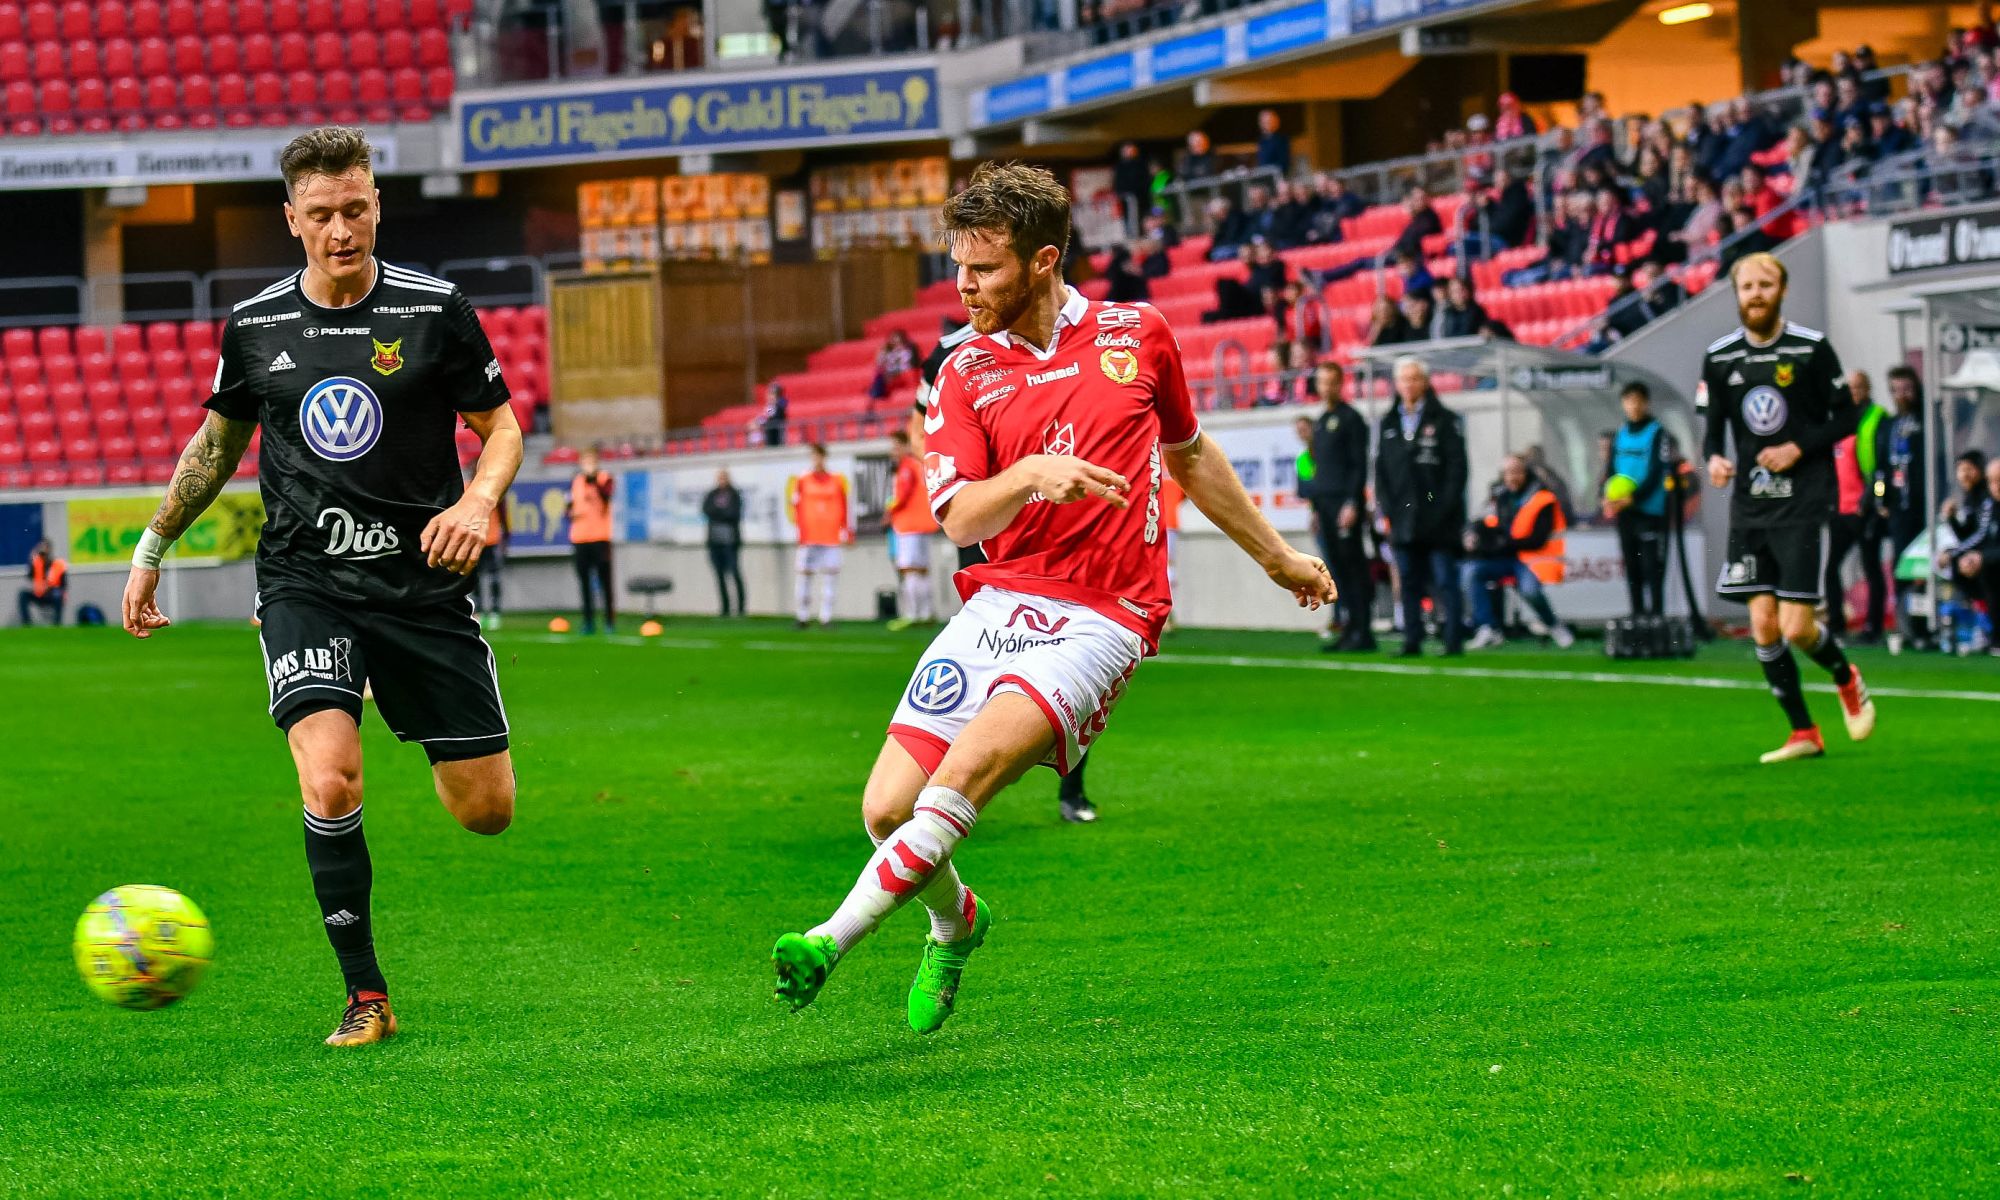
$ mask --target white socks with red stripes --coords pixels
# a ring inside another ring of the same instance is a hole
[[[848,896],[826,922],[806,932],[808,936],[829,935],[843,955],[903,904],[922,893],[932,915],[934,935],[941,941],[959,940],[970,932],[963,915],[964,891],[949,860],[958,843],[970,833],[978,812],[967,797],[949,788],[929,786],[920,793],[912,817],[882,841]],[[952,912],[954,920],[940,921],[940,907]]]

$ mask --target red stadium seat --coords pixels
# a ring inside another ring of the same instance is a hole
[[[386,31],[405,27],[408,23],[408,17],[403,0],[376,0],[375,11],[375,28]]]
[[[277,116],[277,124],[283,124],[285,119],[283,108],[285,101],[284,79],[274,72],[263,72],[255,76],[251,84],[251,107],[257,114],[261,123],[270,125],[273,114]]]
[[[87,420],[84,432],[73,433],[66,430],[60,433],[59,437],[65,459],[71,462],[96,462],[100,456],[98,439],[88,431]]]
[[[242,35],[265,34],[269,32],[269,18],[264,0],[236,0],[235,9],[235,31]]]
[[[268,24],[270,33],[278,34],[301,30],[303,23],[299,0],[270,0],[268,8]]]
[[[60,42],[50,38],[35,43],[32,50],[31,78],[38,82],[66,79],[68,73],[64,45]]]
[[[351,70],[365,69],[379,66],[381,59],[381,39],[371,31],[363,29],[352,33],[347,37],[345,65]]]
[[[25,444],[21,435],[18,421],[9,414],[0,414],[0,468],[14,468],[23,465],[26,459]]]
[[[199,0],[196,31],[211,36],[235,33],[239,27],[230,0]]]
[[[138,39],[165,35],[166,29],[163,11],[159,0],[132,0],[128,7],[128,36]]]
[[[0,42],[17,42],[26,38],[25,21],[20,5],[10,0],[0,0]]]
[[[58,26],[58,36],[66,40],[84,39],[95,36],[94,22],[90,4],[84,0],[65,0],[59,11]]]
[[[335,7],[335,20],[339,26],[351,31],[367,29],[375,25],[376,21],[370,0],[337,0]]]
[[[55,420],[53,414],[45,411],[24,411],[19,415],[23,439],[29,445],[32,456],[34,446],[39,443],[54,444]]]
[[[70,86],[66,80],[54,79],[43,82],[37,94],[42,113],[44,130],[53,134],[74,133],[77,127],[73,114],[73,99]]]
[[[208,37],[206,47],[207,72],[214,76],[241,70],[241,43],[232,34]]]
[[[313,59],[310,42],[306,35],[296,30],[280,34],[276,43],[277,59],[276,69],[285,72],[310,69]]]
[[[108,352],[108,341],[106,332],[102,327],[86,325],[77,327],[73,333],[73,351],[80,359],[93,354],[100,355]]]
[[[214,351],[219,346],[215,323],[203,320],[191,320],[181,326],[180,346],[192,356],[204,351]]]
[[[154,36],[142,39],[138,44],[138,74],[142,76],[154,76],[166,73],[171,68],[172,48],[164,38]]]
[[[121,350],[115,356],[119,375],[126,380],[150,376],[152,371],[151,357],[143,350]]]
[[[177,348],[166,348],[152,352],[152,361],[156,372],[165,378],[184,377],[190,374],[189,359],[185,352]]]
[[[198,25],[198,14],[193,0],[165,0],[164,15],[167,35],[176,37],[196,32]]]
[[[112,80],[109,93],[109,104],[112,120],[119,130],[130,131],[143,128],[145,123],[143,114],[144,102],[142,87],[137,78],[128,76]]]
[[[122,390],[115,380],[101,379],[88,384],[86,388],[87,403],[91,412],[101,422],[108,417],[115,417],[118,429],[128,428],[127,411],[123,401]]]
[[[71,326],[46,326],[37,330],[35,338],[36,352],[42,355],[67,355],[73,353],[74,347]]]
[[[53,389],[56,385],[81,384],[81,378],[77,362],[74,356],[64,353],[43,354],[40,360],[44,379]]]
[[[214,348],[202,348],[188,351],[188,360],[191,373],[204,389],[211,388],[216,375],[216,367],[220,356]]]
[[[119,434],[107,437],[98,438],[101,457],[108,462],[121,463],[129,463],[137,458],[137,441],[128,434]]]
[[[444,0],[445,17],[448,24],[457,25],[470,18],[474,11],[475,5],[475,0]]]
[[[206,66],[206,43],[200,36],[191,33],[176,36],[172,44],[172,67],[174,74],[182,76],[204,70]]]
[[[128,455],[128,461],[113,462],[106,470],[106,482],[113,485],[126,486],[142,485],[145,481],[144,469],[140,463],[130,460]]]
[[[422,30],[418,33],[417,40],[418,65],[426,68],[448,65],[450,59],[449,38],[443,29],[434,27]]]
[[[270,35],[265,33],[255,33],[244,36],[239,46],[240,55],[239,69],[246,74],[275,69],[277,64],[276,46]]]
[[[10,356],[5,364],[8,384],[15,392],[17,405],[22,403],[21,397],[26,393],[26,389],[32,385],[39,385],[42,381],[40,358],[30,355],[24,356]]]
[[[426,95],[432,107],[441,109],[449,106],[454,86],[454,75],[452,69],[446,65],[430,69],[426,76]]]
[[[363,119],[369,123],[386,123],[393,120],[393,111],[389,103],[389,87],[387,74],[377,67],[360,72],[357,78],[356,101],[362,107]]]
[[[384,34],[382,40],[381,66],[388,71],[414,65],[416,60],[415,39],[409,31],[404,29],[391,29]]]
[[[170,423],[178,426],[189,407],[199,411],[199,400],[195,397],[193,383],[184,376],[167,376],[160,379],[160,392],[163,405],[168,412]]]
[[[439,0],[407,0],[406,23],[410,29],[419,29],[442,26],[445,22],[444,14]]]
[[[104,40],[100,48],[100,69],[103,78],[114,79],[137,74],[137,52],[132,42],[122,37]]]
[[[188,125],[194,128],[214,128],[218,123],[214,81],[206,74],[191,74],[182,81],[182,103]]]
[[[137,439],[137,449],[140,459],[148,461],[163,459],[174,456],[177,449],[174,439],[164,431],[157,431],[152,433],[142,435]]]
[[[88,403],[81,383],[73,380],[51,383],[48,389],[51,405],[60,422],[64,414],[73,413],[83,414],[86,425],[88,417]]]
[[[54,3],[43,0],[32,0],[24,7],[25,33],[28,40],[52,39],[58,37],[60,28],[59,11]]]
[[[127,322],[119,325],[112,331],[111,348],[114,356],[121,356],[129,351],[143,350],[144,346],[144,328],[138,324]],[[124,365],[121,359],[121,370]]]
[[[96,448],[93,443],[88,452],[89,459],[73,459],[64,470],[63,476],[64,480],[63,486],[78,487],[93,487],[105,485],[107,476],[102,463],[96,460]]]
[[[328,110],[328,119],[336,124],[350,125],[360,121],[360,113],[356,105],[353,77],[345,72],[332,72],[321,78],[321,100]]]
[[[26,46],[19,42],[0,43],[0,82],[11,83],[28,81],[31,74],[31,60]]]
[[[158,409],[161,404],[158,381],[147,374],[134,375],[121,374],[118,379],[126,407],[135,413],[150,409]]]
[[[69,77],[74,81],[104,77],[105,73],[101,69],[99,58],[99,43],[94,39],[86,38],[73,40],[68,43],[67,56]]]
[[[223,124],[229,127],[244,127],[255,123],[250,108],[248,82],[241,74],[233,74],[220,77],[216,82],[216,101]]]
[[[338,27],[333,0],[303,0],[303,24],[306,31],[315,33],[333,31]]]
[[[176,129],[185,124],[179,112],[180,100],[175,80],[172,76],[162,75],[147,80],[145,91],[145,104],[151,125],[158,129]]]
[[[31,357],[37,353],[35,333],[30,328],[7,328],[0,336],[0,353],[9,359]]]
[[[425,97],[423,76],[414,68],[406,68],[396,72],[392,78],[391,97],[402,120],[423,121],[429,119],[429,111]]]
[[[87,79],[77,82],[75,99],[80,128],[87,133],[108,133],[113,128],[109,108],[108,91],[104,81],[100,79]]]
[[[310,43],[311,60],[308,66],[329,74],[344,60],[345,41],[338,33],[324,31],[312,35]]]

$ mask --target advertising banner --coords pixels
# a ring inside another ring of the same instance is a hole
[[[134,549],[159,506],[157,499],[139,497],[66,500],[69,541],[67,557],[72,565],[85,566],[129,563]],[[178,540],[168,556],[169,560],[221,562],[253,557],[265,516],[260,495],[255,491],[223,493]]]
[[[0,146],[0,189],[39,189],[280,179],[278,156],[293,134],[255,134],[212,131],[205,137],[190,140],[157,134],[104,141],[67,137],[47,142],[29,142]],[[373,164],[378,175],[395,173],[397,161],[395,135],[370,131],[369,141],[377,149]]]

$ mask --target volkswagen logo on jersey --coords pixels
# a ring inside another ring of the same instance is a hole
[[[382,405],[370,388],[359,380],[348,377],[333,377],[321,381],[308,390],[302,402],[299,415],[300,428],[307,445],[319,456],[330,461],[347,462],[365,455],[379,440],[384,423]]]
[[[907,699],[913,708],[927,715],[938,716],[948,714],[960,705],[965,697],[967,682],[964,671],[954,660],[937,658],[921,667],[910,685]]]
[[[1761,385],[1752,389],[1744,398],[1741,405],[1744,422],[1750,431],[1760,436],[1770,436],[1784,427],[1787,417],[1788,408],[1783,394],[1775,388],[1767,385]]]

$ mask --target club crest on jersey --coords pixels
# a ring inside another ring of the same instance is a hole
[[[316,384],[306,392],[299,409],[299,422],[301,433],[308,447],[323,459],[336,462],[352,461],[368,453],[379,440],[384,425],[384,413],[380,401],[364,382],[350,377],[331,377]]]
[[[1101,368],[1106,377],[1116,384],[1131,384],[1138,377],[1139,365],[1136,354],[1131,349],[1113,348],[1104,351],[1100,359]]]
[[[1784,395],[1772,386],[1757,386],[1745,395],[1741,405],[1743,420],[1750,431],[1760,436],[1769,436],[1778,432],[1786,423],[1788,408]]]
[[[1076,442],[1073,422],[1059,422],[1053,419],[1044,431],[1044,440],[1043,453],[1053,455],[1071,455],[1075,453]]]
[[[401,350],[403,339],[400,338],[391,343],[386,343],[370,338],[374,349],[374,354],[371,360],[371,365],[375,371],[384,376],[393,374],[404,365]]]
[[[1107,306],[1097,311],[1097,323],[1100,328],[1109,329],[1117,329],[1138,328],[1142,322],[1142,315],[1137,309],[1111,306]]]
[[[1795,370],[1794,364],[1789,362],[1780,362],[1775,366],[1774,375],[1774,380],[1777,386],[1781,388],[1789,387],[1794,380]]]
[[[956,709],[966,696],[968,679],[959,664],[949,659],[935,659],[922,666],[911,682],[907,697],[911,707],[924,714],[935,716],[947,714]]]

